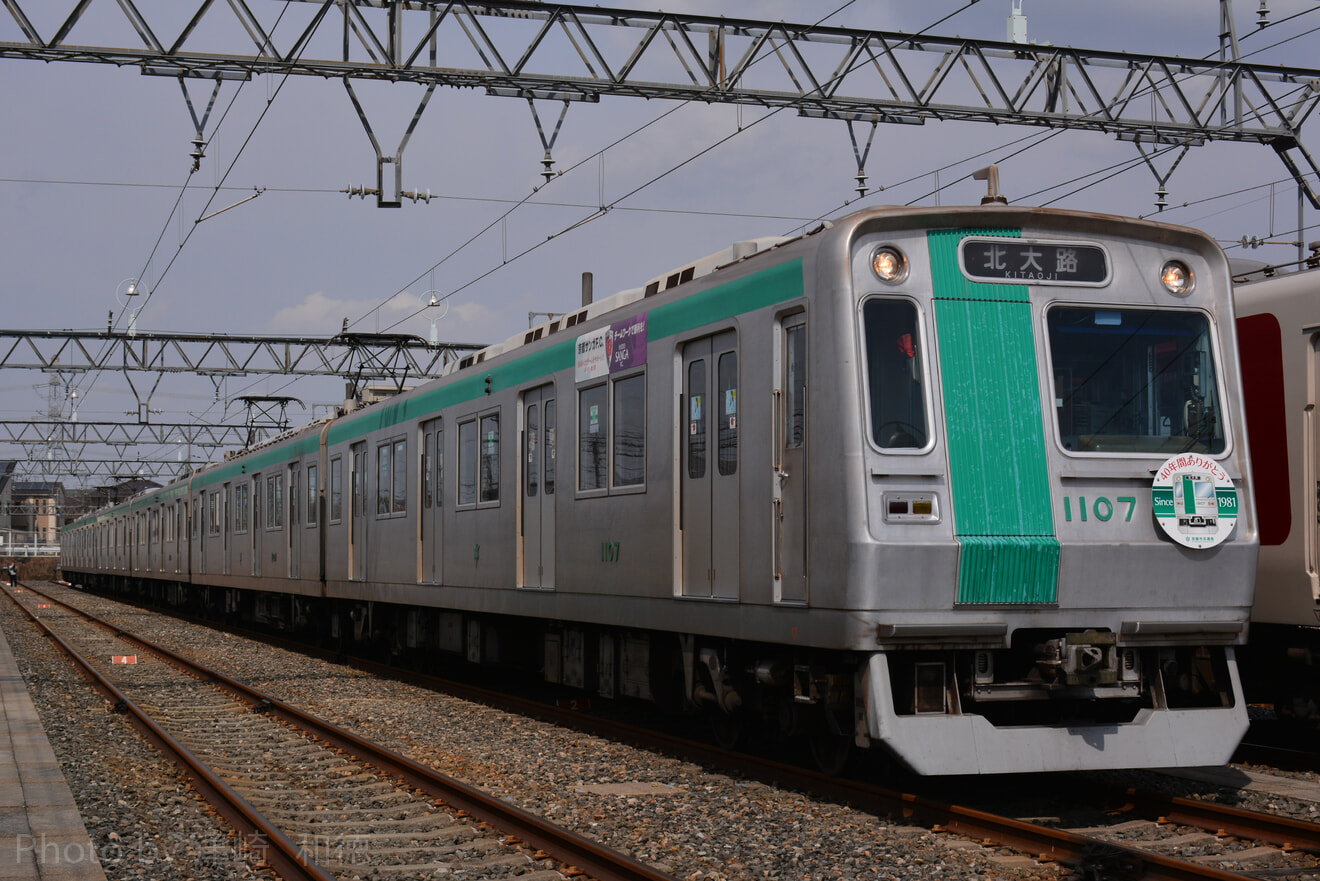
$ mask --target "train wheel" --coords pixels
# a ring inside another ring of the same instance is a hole
[[[744,715],[740,710],[729,713],[717,708],[709,708],[707,712],[713,737],[717,745],[723,749],[732,751],[739,749],[743,741],[745,732]]]
[[[826,715],[828,711],[823,710],[814,716],[808,733],[808,737],[812,758],[817,768],[823,773],[830,776],[837,776],[843,773],[853,756],[854,748],[854,739],[850,733],[838,733],[837,728]]]

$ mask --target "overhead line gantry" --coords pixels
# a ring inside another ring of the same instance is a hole
[[[872,126],[947,120],[1079,129],[1108,133],[1137,145],[1163,187],[1172,169],[1160,174],[1150,152],[1164,145],[1181,149],[1221,140],[1267,144],[1279,155],[1314,207],[1320,200],[1306,175],[1320,175],[1320,167],[1300,141],[1301,128],[1320,102],[1320,70],[1222,59],[1200,59],[873,30],[574,5],[527,2],[477,3],[446,0],[228,0],[195,0],[186,23],[167,32],[164,12],[143,13],[132,0],[103,1],[121,12],[142,44],[123,48],[74,40],[93,0],[83,0],[50,32],[36,28],[18,0],[2,0],[12,22],[0,21],[0,58],[101,63],[137,67],[145,74],[179,78],[197,131],[194,158],[201,160],[208,111],[199,116],[185,83],[213,79],[212,105],[223,81],[265,74],[341,78],[377,154],[377,188],[350,188],[352,195],[374,194],[383,208],[429,197],[402,187],[402,153],[436,86],[484,89],[488,94],[528,101],[545,153],[543,174],[554,176],[552,150],[570,104],[617,96],[786,108],[804,115]],[[407,132],[393,154],[384,152],[351,85],[356,80],[411,82],[427,87]],[[537,104],[562,104],[558,123],[548,135]],[[860,187],[864,189],[866,153],[853,138]],[[181,20],[176,3],[169,20]]]

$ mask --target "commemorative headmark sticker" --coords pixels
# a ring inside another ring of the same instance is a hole
[[[1226,540],[1236,525],[1239,507],[1237,491],[1226,471],[1214,460],[1198,454],[1188,453],[1169,458],[1158,471],[1152,485],[1152,505],[1158,523],[1174,541],[1191,548],[1210,548]]]

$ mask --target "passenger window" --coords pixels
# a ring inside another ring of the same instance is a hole
[[[555,491],[556,463],[556,443],[555,402],[553,398],[544,402],[545,429],[544,462],[544,491],[546,495],[552,495]]]
[[[460,424],[458,440],[459,478],[457,501],[459,505],[475,504],[477,500],[477,424],[474,419]]]
[[[423,448],[421,465],[422,487],[422,504],[425,509],[431,509],[433,504],[433,495],[432,470],[434,436],[429,432],[425,432],[423,438]]]
[[[645,483],[645,374],[638,374],[613,382],[613,486],[636,486]]]
[[[786,371],[785,444],[786,448],[799,448],[805,445],[806,421],[807,337],[805,324],[787,328],[785,335],[785,367]]]
[[[274,482],[274,519],[272,523],[268,518],[268,526],[278,529],[282,528],[284,520],[283,509],[283,503],[284,481],[283,475],[277,475],[272,478]]]
[[[706,402],[704,398],[704,392],[706,385],[706,364],[704,360],[696,360],[689,365],[688,388],[688,477],[693,480],[704,477],[706,469]]]
[[[718,473],[723,476],[733,475],[737,472],[738,450],[738,432],[737,423],[738,401],[738,356],[736,352],[727,352],[720,355],[717,364],[719,394],[718,455]]]
[[[435,503],[437,508],[443,507],[444,489],[444,440],[443,427],[436,429],[435,438]]]
[[[318,466],[310,464],[307,468],[307,525],[312,526],[317,524],[319,519],[318,492]]]
[[[539,439],[539,407],[535,404],[528,404],[526,412],[525,439],[526,447],[526,481],[525,494],[529,497],[534,497],[538,495],[540,478],[539,471],[540,460]]]
[[[299,512],[300,493],[298,481],[298,473],[296,466],[290,468],[288,476],[289,478],[289,523],[291,527],[290,533],[292,536],[292,528],[297,526],[299,522]]]
[[[1057,306],[1047,316],[1060,442],[1067,450],[1086,452],[1144,452],[1165,455],[1184,452],[1222,453],[1226,445],[1208,317],[1202,312]]]
[[[392,444],[386,443],[378,447],[377,476],[377,515],[388,515],[391,511],[392,454]]]
[[[579,489],[583,491],[607,488],[608,450],[606,437],[607,429],[606,414],[607,386],[603,384],[579,391],[579,459],[578,463]]]
[[[330,462],[330,510],[329,514],[331,522],[338,522],[342,520],[342,458],[336,457]]]
[[[497,414],[481,417],[481,445],[480,498],[482,502],[499,501],[500,481],[499,431],[499,418]]]
[[[921,339],[916,305],[908,301],[873,298],[863,305],[863,327],[866,351],[867,379],[872,440],[883,449],[924,449],[928,441]]]
[[[392,513],[397,514],[405,513],[407,508],[407,442],[404,438],[394,441],[393,448],[393,476]]]

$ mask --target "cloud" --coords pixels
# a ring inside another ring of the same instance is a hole
[[[319,291],[308,295],[300,304],[279,309],[268,322],[268,330],[273,333],[299,334],[314,336],[328,335],[341,331],[345,316],[351,320],[373,305],[366,302],[332,298]]]
[[[265,332],[275,334],[317,336],[330,336],[342,331],[346,317],[351,330],[364,333],[405,333],[429,339],[431,322],[435,320],[439,338],[448,341],[488,340],[508,334],[508,316],[478,302],[469,301],[428,309],[413,293],[399,293],[382,303],[367,299],[336,298],[318,290],[305,296],[301,302],[278,310],[268,322]]]

